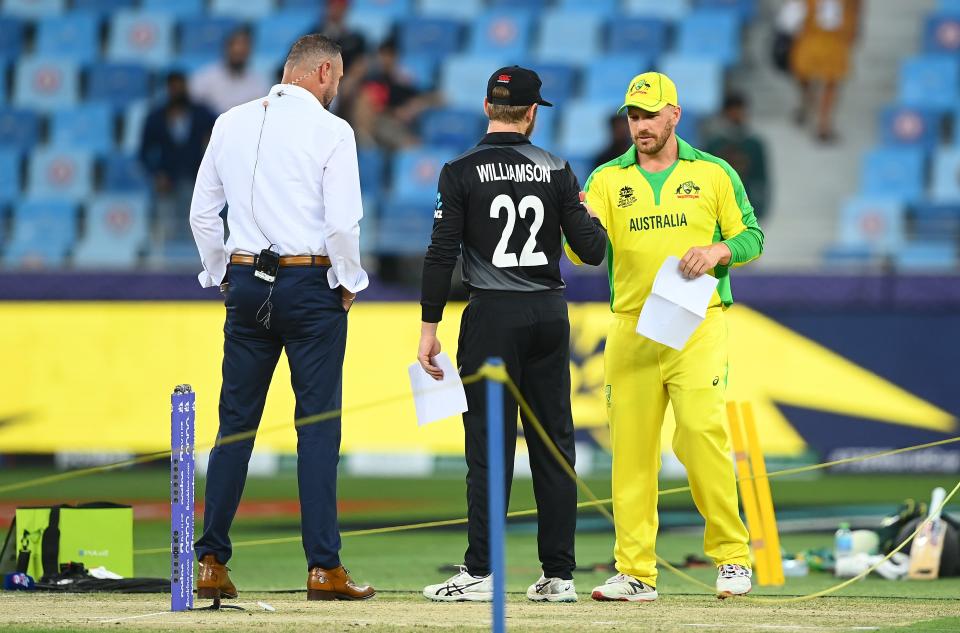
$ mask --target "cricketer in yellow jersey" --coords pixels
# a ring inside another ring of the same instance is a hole
[[[721,596],[746,594],[751,588],[748,534],[739,514],[737,490],[725,420],[725,389],[727,378],[727,332],[723,309],[732,303],[728,268],[759,257],[764,239],[738,174],[724,161],[694,148],[674,134],[681,114],[675,84],[665,75],[649,71],[631,80],[621,112],[626,111],[634,146],[622,156],[596,168],[586,183],[586,203],[595,211],[609,233],[607,259],[612,319],[605,348],[605,380],[613,459],[612,486],[616,533],[615,556],[618,574],[592,591],[594,600],[650,601],[657,598],[655,544],[658,526],[657,497],[661,428],[667,403],[673,403],[677,427],[673,442],[674,452],[686,467],[696,507],[705,520],[704,551],[718,567],[717,593]],[[680,258],[681,273],[690,279],[709,273],[720,279],[704,320],[680,352],[636,334],[637,319],[661,264],[670,255]],[[579,263],[569,248],[568,257]]]

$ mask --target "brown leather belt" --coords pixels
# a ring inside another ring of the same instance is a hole
[[[295,256],[280,256],[280,267],[295,266],[331,266],[331,262],[328,256],[310,255],[299,255]],[[239,254],[233,254],[230,258],[230,263],[234,264],[249,265],[254,265],[258,256]]]

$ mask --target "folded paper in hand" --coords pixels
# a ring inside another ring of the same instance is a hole
[[[418,422],[420,426],[463,413],[468,409],[464,388],[459,374],[446,352],[441,352],[432,361],[444,371],[444,378],[440,381],[436,381],[418,363],[414,363],[408,368]]]
[[[710,299],[718,283],[717,279],[709,275],[704,275],[692,280],[684,278],[680,272],[678,257],[669,256],[656,274],[651,293],[645,302],[639,318],[636,331],[646,337],[677,350],[682,350],[686,342],[704,319]]]

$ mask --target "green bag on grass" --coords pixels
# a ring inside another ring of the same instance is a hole
[[[125,578],[133,577],[133,507],[108,503],[88,503],[74,507],[67,505],[17,508],[7,548],[16,551],[16,568],[37,579],[58,573],[60,564],[78,562],[91,569],[101,566]]]

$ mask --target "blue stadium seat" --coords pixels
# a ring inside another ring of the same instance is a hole
[[[4,14],[32,19],[44,18],[58,15],[64,12],[66,4],[66,0],[4,0],[2,6]]]
[[[270,14],[274,9],[274,4],[273,0],[211,0],[210,11],[211,15],[220,15],[234,17],[244,20],[257,20]]]
[[[119,154],[112,154],[103,159],[103,189],[107,192],[143,192],[149,190],[150,185],[141,164],[136,156]]]
[[[318,11],[302,10],[286,10],[281,12],[274,13],[260,19],[255,23],[253,36],[255,57],[272,57],[278,60],[285,58],[293,43],[301,36],[309,32],[312,26],[317,23],[319,16]]]
[[[535,51],[536,59],[547,62],[564,62],[579,66],[589,64],[589,61],[601,51],[601,32],[602,18],[597,14],[586,12],[551,11],[538,17],[538,28],[539,34]]]
[[[585,101],[571,101],[560,113],[558,136],[558,150],[561,156],[593,156],[605,147],[609,141],[609,116],[614,113],[620,104]]]
[[[955,198],[956,202],[952,203],[923,202],[914,206],[910,215],[912,220],[911,225],[911,233],[919,239],[941,239],[945,236],[956,235],[960,234],[960,198]]]
[[[577,67],[564,63],[542,62],[532,62],[523,65],[534,70],[542,80],[541,94],[546,100],[559,106],[574,97],[577,89]]]
[[[136,101],[124,108],[122,115],[123,120],[122,127],[122,134],[121,147],[124,152],[133,155],[137,154],[141,146],[143,127],[150,110],[150,103],[146,101]]]
[[[11,149],[26,151],[31,149],[38,144],[40,135],[40,117],[35,111],[27,109],[20,109],[0,106],[0,149],[6,150]]]
[[[0,65],[16,59],[21,55],[23,50],[24,30],[24,24],[18,19],[4,15],[0,15],[0,32],[3,36],[0,40]]]
[[[414,5],[413,0],[352,0],[351,5],[351,11],[356,11],[366,13],[376,13],[384,15],[394,20],[397,20],[408,16],[414,13]]]
[[[919,240],[909,242],[894,252],[894,262],[897,269],[903,272],[940,271],[954,271],[958,263],[958,251],[956,243],[942,239],[937,240]]]
[[[960,12],[960,0],[939,0],[937,4],[937,10],[944,12],[951,12],[955,13]]]
[[[448,105],[457,107],[480,108],[486,95],[487,81],[493,72],[506,65],[502,58],[475,56],[464,56],[451,56],[441,67],[440,88]]]
[[[671,78],[677,86],[679,99],[684,109],[703,115],[714,114],[721,106],[723,74],[721,64],[710,57],[690,57],[678,55],[667,55],[661,60],[660,70]]]
[[[105,154],[114,147],[114,121],[113,110],[108,103],[85,103],[74,109],[59,111],[53,115],[51,141],[57,147],[87,150],[98,155]]]
[[[549,0],[489,0],[488,4],[492,7],[497,8],[508,8],[512,10],[522,10],[539,13],[546,9]]]
[[[440,64],[438,60],[431,56],[415,54],[413,55],[401,55],[398,60],[398,67],[400,72],[409,80],[412,85],[421,90],[433,90],[437,85],[437,72]]]
[[[419,0],[418,7],[418,12],[425,17],[440,17],[456,19],[463,22],[471,21],[479,16],[483,11],[485,7],[484,0],[459,0],[452,2],[449,0]]]
[[[728,9],[734,11],[742,22],[747,22],[756,18],[758,13],[758,0],[696,0],[696,4],[697,8],[717,9]]]
[[[77,211],[75,203],[69,201],[45,199],[32,199],[17,204],[14,208],[12,236],[4,253],[3,262],[8,266],[19,266],[32,267],[48,265],[58,266],[63,264],[66,256],[76,237],[76,223]]]
[[[427,56],[440,60],[458,52],[462,38],[462,26],[460,22],[446,18],[429,18],[417,16],[404,19],[398,23],[398,32],[399,50],[401,54]]]
[[[391,202],[395,204],[411,204],[424,206],[431,211],[435,199],[439,174],[444,163],[463,151],[455,148],[450,149],[427,146],[401,150],[395,153],[392,162],[392,191]],[[384,208],[384,216],[388,214],[388,209]]]
[[[956,147],[940,149],[934,154],[932,166],[931,189],[931,197],[935,200],[942,202],[951,202],[960,203],[960,148]]]
[[[909,147],[880,147],[865,154],[862,165],[860,192],[865,195],[894,197],[907,202],[915,201],[921,197],[924,187],[925,152],[921,148]]]
[[[899,85],[899,100],[901,104],[943,111],[952,110],[960,97],[960,59],[950,55],[940,55],[926,54],[906,59],[900,64]]]
[[[427,145],[440,146],[459,148],[463,151],[479,142],[486,129],[487,123],[486,118],[478,108],[457,109],[446,108],[432,110],[424,113],[421,120],[420,133],[422,142]]]
[[[581,190],[585,187],[586,182],[590,175],[597,166],[592,156],[588,157],[578,156],[571,156],[568,161],[576,177]]]
[[[322,5],[319,8],[322,12],[324,10],[323,3],[319,3],[315,0],[280,0],[280,8],[284,10],[291,9],[309,9],[314,10],[318,9],[318,3]]]
[[[18,198],[21,191],[22,165],[21,151],[16,148],[0,145],[0,204],[5,204]]]
[[[679,21],[690,13],[690,0],[671,0],[669,3],[662,0],[625,0],[623,10],[628,15],[640,15],[658,17],[672,21]]]
[[[82,11],[100,18],[121,10],[135,8],[138,4],[137,0],[72,0],[72,8],[78,11]]]
[[[362,184],[364,201],[369,197],[379,197],[382,191],[385,178],[386,159],[382,150],[374,147],[360,147],[357,152],[361,186]]]
[[[730,10],[699,10],[692,13],[680,22],[678,37],[677,52],[684,55],[709,57],[720,62],[725,66],[731,66],[740,59],[740,26],[738,13]]]
[[[87,206],[84,236],[78,242],[74,251],[73,264],[80,268],[112,268],[116,267],[131,268],[137,263],[138,254],[144,246],[148,235],[148,197],[139,195],[122,195],[108,194],[93,198]]]
[[[152,13],[166,13],[177,18],[194,17],[202,15],[205,10],[205,4],[204,0],[142,0],[142,8]]]
[[[872,195],[857,197],[847,201],[841,209],[840,222],[840,244],[847,246],[857,246],[866,247],[874,251],[889,252],[900,246],[905,238],[905,209],[900,199]]]
[[[557,124],[558,108],[554,107],[538,107],[535,128],[530,141],[535,144],[544,149],[551,152],[555,152],[557,144],[556,132]]]
[[[631,78],[652,68],[652,59],[639,55],[617,54],[595,58],[585,77],[582,97],[587,100],[608,103],[615,109],[622,105]]]
[[[701,135],[700,128],[702,121],[702,117],[695,112],[687,111],[683,111],[681,118],[676,128],[676,134],[695,147],[699,147],[701,142]]]
[[[885,263],[885,258],[874,249],[868,246],[858,244],[854,245],[847,245],[840,243],[836,243],[825,249],[823,255],[824,265],[831,270],[842,270],[856,272],[865,272],[874,270]]]
[[[79,149],[44,147],[33,152],[29,162],[28,193],[31,197],[48,199],[53,198],[75,200],[82,199],[91,193],[93,186],[93,157],[89,151]]]
[[[595,13],[603,17],[615,16],[619,8],[619,0],[591,0],[587,3],[582,0],[561,0],[558,5],[562,10],[569,11],[587,11]]]
[[[348,26],[362,34],[366,40],[368,46],[375,48],[390,37],[394,23],[394,18],[386,12],[368,11],[359,11],[352,9],[347,15],[346,22]]]
[[[180,21],[179,32],[179,49],[181,57],[192,58],[203,58],[211,61],[220,58],[227,37],[242,24],[239,21],[229,17],[220,16],[216,17],[202,17]]]
[[[96,15],[89,13],[73,13],[39,21],[35,49],[38,54],[49,57],[62,56],[67,57],[78,63],[85,64],[92,62],[99,56],[99,20]]]
[[[516,59],[520,59],[526,57],[527,45],[530,38],[532,20],[530,14],[513,10],[489,11],[473,22],[471,31],[469,51],[475,55],[506,57]]]
[[[960,49],[960,13],[946,13],[927,16],[924,26],[923,45],[924,51],[931,53],[957,53]]]
[[[607,49],[609,53],[639,55],[652,58],[660,54],[667,49],[669,30],[668,24],[661,18],[649,17],[626,17],[618,16],[610,19],[608,26]]]
[[[387,202],[384,206],[384,212],[378,223],[376,235],[376,250],[379,255],[423,255],[429,245],[433,222],[433,206],[429,204],[423,205],[408,205],[396,204]]]
[[[171,65],[173,49],[173,18],[168,14],[124,10],[115,13],[111,21],[110,33],[107,46],[107,58],[111,61],[140,63],[153,68],[161,68]]]
[[[131,104],[149,97],[150,89],[150,74],[147,69],[137,64],[99,63],[91,66],[88,71],[87,80],[87,101],[108,103],[115,108],[120,109],[125,108]]]
[[[934,148],[939,141],[941,117],[939,113],[915,107],[891,105],[884,108],[880,113],[881,143],[888,145],[915,145],[929,150]]]
[[[62,108],[69,108],[76,104],[79,94],[78,67],[74,62],[60,58],[31,57],[21,59],[16,66],[13,100],[15,105],[47,112]]]

